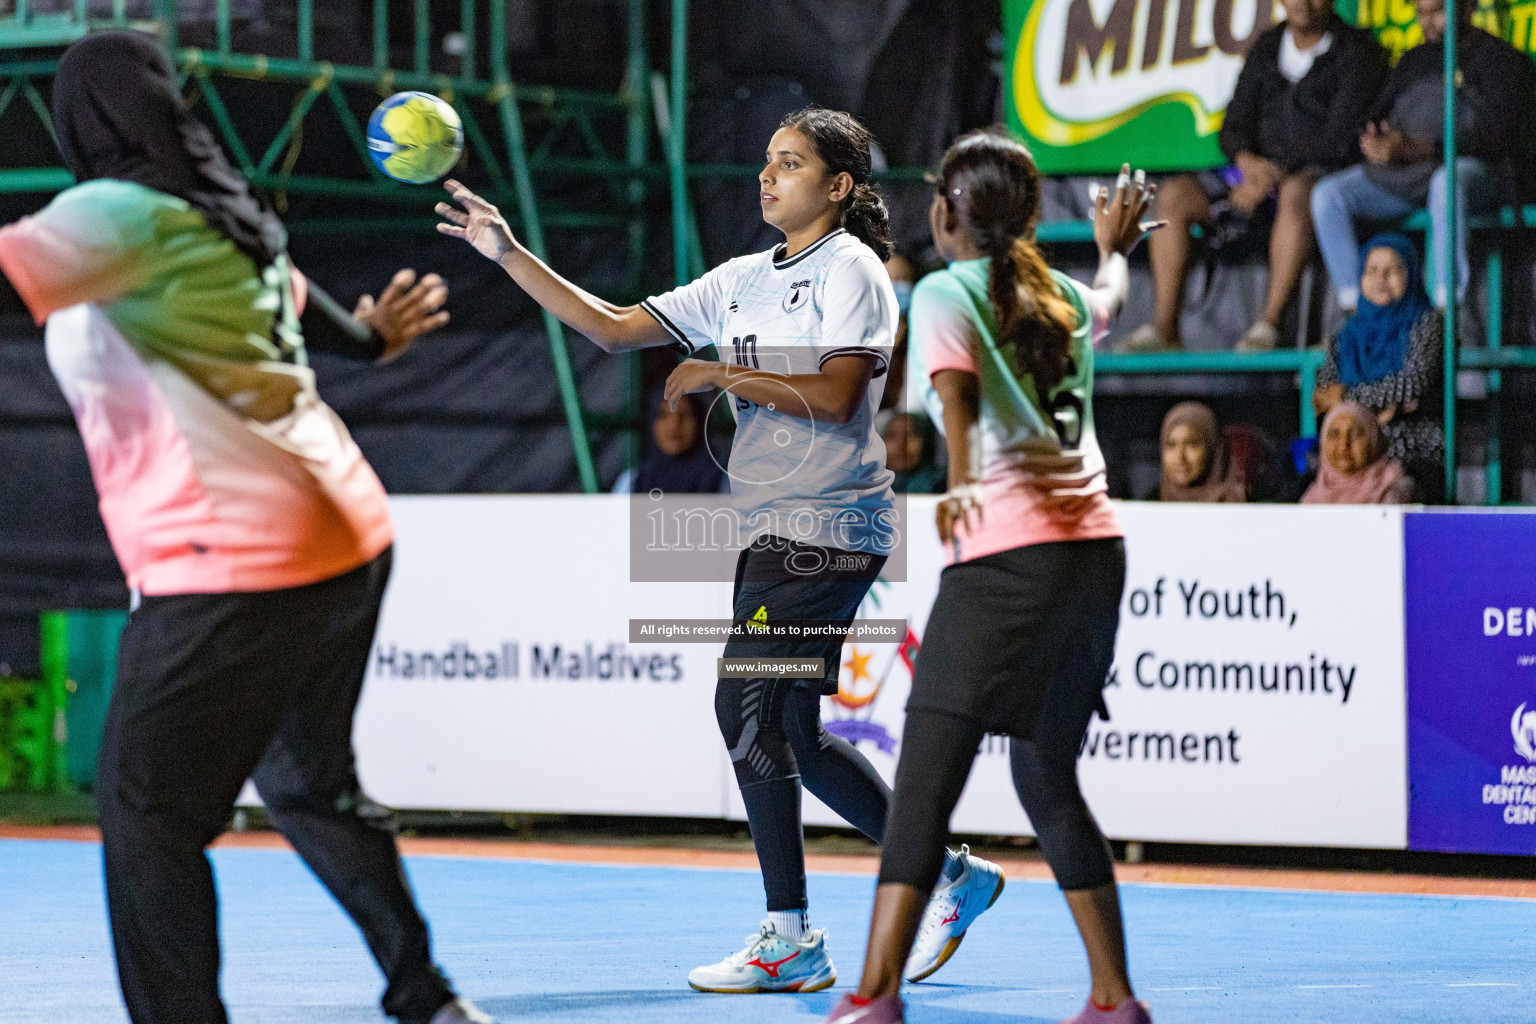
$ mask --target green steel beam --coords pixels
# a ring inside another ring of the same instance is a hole
[[[466,137],[472,151],[478,154],[492,180],[503,193],[510,194],[514,188],[502,170],[477,118],[466,101],[459,99],[455,106],[459,110]]]
[[[429,0],[414,0],[413,19],[413,44],[414,70],[419,75],[427,75],[430,71],[430,23]]]
[[[1485,503],[1496,506],[1502,504],[1502,371],[1496,369],[1488,372],[1486,377],[1487,397],[1485,410],[1487,437],[1485,457]],[[1503,269],[1502,250],[1497,240],[1487,258],[1488,318],[1487,348],[1491,350],[1502,349],[1502,309]]]
[[[229,0],[218,0],[216,5],[215,32],[216,48],[221,57],[228,56],[232,48],[232,36],[231,13]]]
[[[690,270],[689,235],[692,221],[687,184],[685,123],[686,119],[687,30],[687,0],[672,0],[671,34],[668,159],[672,208],[673,245],[675,284],[681,286],[693,279]]]
[[[21,77],[16,77],[11,80],[0,94],[0,116],[2,116],[19,91],[25,79]]]
[[[0,194],[21,193],[51,193],[64,190],[75,184],[73,177],[68,171],[62,168],[0,169]]]
[[[1131,354],[1101,353],[1094,357],[1095,376],[1152,374],[1289,372],[1299,375],[1299,416],[1301,437],[1316,436],[1316,419],[1312,404],[1317,372],[1326,355],[1319,349],[1246,353],[1222,351]]]
[[[208,106],[216,127],[230,149],[237,167],[248,177],[256,173],[256,169],[231,117],[210,77],[201,68],[194,68],[199,90]]]
[[[628,291],[639,293],[644,285],[646,222],[643,212],[647,191],[645,178],[635,172],[644,170],[648,157],[649,124],[646,114],[645,91],[649,73],[646,32],[645,0],[629,0],[627,7],[627,52],[625,81],[626,117],[626,163],[629,173],[627,197],[631,208],[641,215],[632,216],[628,229]],[[642,361],[639,353],[627,354],[625,410],[631,427],[626,431],[626,464],[629,469],[637,469],[642,456],[645,417]]]
[[[38,118],[47,130],[51,139],[57,142],[52,123],[51,111],[48,105],[31,81],[27,80],[22,83],[21,91]]]
[[[153,9],[157,26],[164,42],[169,50],[174,54],[179,48],[179,29],[178,4],[177,0],[154,0]],[[126,4],[114,0],[114,20],[120,23],[124,21]]]
[[[379,169],[369,153],[365,133],[339,86],[332,80],[327,85],[326,92],[346,135],[361,163],[376,183],[384,182],[387,178]]]
[[[471,81],[475,79],[477,55],[477,17],[476,0],[461,0],[460,34],[465,38],[466,48],[461,60],[461,69],[460,80]]]
[[[313,0],[298,0],[296,24],[298,36],[297,53],[299,61],[310,62],[314,61],[314,23]],[[229,0],[217,0],[222,6]]]
[[[373,0],[372,25],[373,69],[376,74],[382,76],[390,66],[390,59],[388,29],[388,0]]]
[[[331,85],[329,78],[322,78],[311,83],[310,87],[297,97],[289,118],[268,147],[257,167],[257,173],[263,175],[269,172],[284,148],[299,129],[314,103]]]
[[[490,44],[492,71],[496,85],[495,101],[500,113],[524,232],[531,252],[542,261],[548,257],[529,169],[521,116],[506,64],[506,21],[504,0],[491,0]],[[597,493],[598,486],[583,414],[561,322],[549,310],[542,310],[563,407],[571,435],[579,477],[585,493]]]

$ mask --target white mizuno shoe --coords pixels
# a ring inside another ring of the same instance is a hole
[[[769,920],[764,920],[757,935],[747,937],[747,947],[716,964],[695,968],[688,976],[689,985],[697,991],[719,993],[814,992],[829,988],[836,980],[836,971],[825,949],[826,931],[820,929],[810,930],[800,942],[780,937]]]
[[[1005,876],[999,865],[970,854],[968,846],[962,846],[959,856],[966,865],[960,877],[948,887],[933,893],[925,909],[913,947],[904,971],[905,978],[912,983],[927,978],[940,969],[957,951],[970,925],[997,900],[1004,887]]]

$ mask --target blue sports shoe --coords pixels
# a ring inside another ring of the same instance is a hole
[[[915,982],[927,978],[940,969],[957,951],[970,925],[997,900],[1004,887],[1005,875],[999,865],[970,854],[968,846],[962,846],[959,856],[966,866],[960,877],[945,888],[936,888],[927,905],[903,975],[908,981]]]
[[[698,967],[688,975],[689,985],[697,991],[723,993],[814,992],[829,988],[836,980],[835,969],[825,949],[826,931],[819,929],[812,930],[799,942],[779,936],[770,920],[763,920],[758,935],[747,937],[747,947],[716,964]]]

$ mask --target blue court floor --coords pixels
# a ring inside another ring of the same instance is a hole
[[[873,882],[867,877],[816,874],[810,881],[814,923],[831,929],[831,950],[843,977],[832,991],[806,996],[717,996],[692,993],[683,980],[689,967],[736,950],[761,916],[761,887],[755,872],[420,857],[409,861],[410,875],[433,927],[437,955],[460,989],[504,1022],[730,1024],[819,1021],[858,974]],[[1124,890],[1134,981],[1160,1024],[1536,1022],[1536,901],[1129,885]],[[224,990],[234,1024],[348,1024],[379,1021],[380,979],[353,928],[294,855],[279,851],[238,849],[213,854],[223,902]],[[99,847],[86,843],[0,840],[0,1023],[120,1024],[126,1020],[118,1000],[100,888]],[[1050,884],[1015,880],[934,982],[908,987],[910,1024],[992,1024],[1057,1021],[1081,1008],[1087,972],[1062,899]]]

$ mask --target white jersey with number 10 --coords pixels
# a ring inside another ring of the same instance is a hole
[[[839,228],[792,257],[783,259],[784,247],[731,260],[689,284],[641,303],[689,355],[715,344],[723,361],[785,375],[815,374],[828,359],[851,355],[868,357],[877,363],[866,396],[849,422],[842,424],[808,418],[808,407],[792,396],[768,408],[722,392],[717,399],[727,403],[738,423],[728,465],[732,497],[749,539],[767,534],[823,546],[884,554],[896,544],[891,472],[885,467],[886,451],[875,424],[897,322],[897,302],[886,271],[872,248]]]

